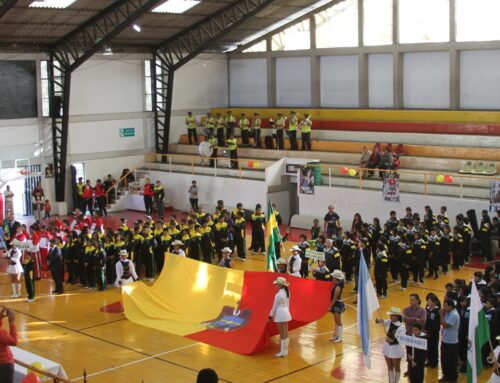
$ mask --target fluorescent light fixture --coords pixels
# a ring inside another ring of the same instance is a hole
[[[180,14],[185,12],[195,6],[201,2],[201,0],[168,0],[152,10],[152,12],[159,13],[169,13]]]
[[[77,0],[36,0],[38,1],[34,1],[28,6],[30,7],[45,8],[65,8],[69,6]]]
[[[140,25],[136,24],[133,24],[132,27],[136,32],[141,32],[142,29]]]
[[[106,45],[103,47],[102,54],[104,56],[112,56],[113,54],[113,52],[110,46]]]
[[[238,42],[233,46],[228,46],[228,49],[224,53],[234,50],[241,46],[245,45],[253,41],[256,41],[261,37],[303,16],[308,13],[312,12],[317,9],[329,3],[331,3],[335,0],[321,0],[308,7],[304,8],[297,12],[264,29],[257,32]]]

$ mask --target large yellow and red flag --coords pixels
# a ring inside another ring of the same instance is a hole
[[[269,343],[269,337],[277,334],[277,327],[267,320],[276,292],[273,282],[278,274],[266,272],[251,272],[221,267],[166,253],[165,264],[162,273],[152,286],[139,282],[123,287],[123,304],[126,317],[135,323],[202,342],[240,354],[254,354],[264,349]],[[293,320],[289,324],[290,330],[318,320],[328,312],[331,283],[286,276],[290,284],[291,305],[290,309]]]

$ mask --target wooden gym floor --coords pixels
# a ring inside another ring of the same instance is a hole
[[[252,356],[243,356],[177,336],[132,324],[122,314],[104,313],[99,308],[120,301],[119,289],[109,288],[105,292],[91,291],[75,286],[65,285],[65,294],[58,296],[51,295],[51,282],[47,280],[38,281],[36,287],[37,293],[36,302],[28,303],[24,299],[9,299],[11,292],[9,278],[5,272],[0,272],[0,305],[6,305],[15,311],[19,335],[19,347],[61,363],[73,382],[83,382],[82,373],[85,368],[90,383],[141,383],[160,383],[164,382],[185,383],[195,382],[197,373],[202,368],[210,367],[216,370],[222,382],[245,383],[284,382],[316,383],[346,381],[386,382],[387,378],[384,358],[381,352],[384,339],[383,329],[378,325],[372,324],[372,369],[364,369],[360,348],[360,340],[357,334],[355,295],[352,291],[353,285],[347,285],[344,295],[347,310],[343,316],[344,326],[344,342],[337,345],[329,342],[333,328],[333,318],[327,313],[321,320],[291,332],[289,358],[274,358],[279,342],[276,336],[272,340],[272,346],[263,353]],[[434,292],[442,299],[445,283],[458,278],[469,280],[475,270],[466,268],[435,280],[426,280],[423,286],[410,288],[403,292],[398,284],[390,284],[388,300],[380,300],[382,316],[391,306],[406,307],[410,293],[418,293],[423,300],[428,292]],[[265,256],[250,256],[246,262],[235,262],[237,268],[254,271],[263,271],[265,264]],[[426,382],[436,382],[440,376],[438,369],[426,369]],[[485,383],[492,371],[487,369],[478,381]],[[0,264],[5,271],[5,261],[0,259]],[[465,376],[461,376],[459,382],[466,382]],[[406,370],[406,364],[402,362],[402,370]],[[293,244],[288,241],[287,248]]]

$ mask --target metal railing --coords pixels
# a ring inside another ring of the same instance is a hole
[[[110,200],[109,195],[110,193],[114,193],[114,201],[118,200],[118,188],[128,189],[128,183],[127,178],[132,174],[134,175],[134,179],[137,180],[137,169],[144,165],[144,159],[141,159],[141,161],[135,164],[127,173],[123,175],[116,181],[114,185],[113,185],[105,191],[106,200],[106,204],[109,205]],[[147,157],[149,155],[146,155],[146,159]]]
[[[36,374],[41,375],[51,380],[55,383],[71,383],[70,379],[60,377],[48,371],[41,369],[35,367],[29,364],[24,362],[17,359],[14,359],[14,363],[27,369],[28,371],[36,373]]]

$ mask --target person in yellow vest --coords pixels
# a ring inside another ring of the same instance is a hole
[[[214,135],[210,135],[208,139],[208,142],[211,144],[212,148],[212,153],[210,157],[209,167],[215,167],[216,157],[217,159],[217,153],[218,143],[217,139]]]
[[[254,113],[253,124],[252,124],[254,143],[254,147],[257,148],[261,148],[261,142],[260,138],[261,132],[261,119],[258,113]]]
[[[297,138],[298,118],[295,111],[291,111],[289,121],[288,134],[290,142],[290,146],[291,150],[298,150],[297,142]]]
[[[191,111],[189,111],[185,119],[185,123],[187,128],[188,134],[188,140],[190,145],[192,144],[193,138],[196,145],[197,143],[198,145],[198,140],[196,128],[197,127],[196,118],[193,116]]]
[[[231,135],[229,139],[227,140],[228,148],[230,152],[231,164],[231,168],[236,169],[238,168],[238,164],[237,143],[237,139],[233,136],[235,135]]]
[[[246,221],[244,217],[244,211],[238,210],[236,214],[236,218],[235,218],[233,226],[234,234],[234,241],[237,252],[237,259],[242,260],[240,261],[245,261],[246,257],[246,248],[245,235]]]
[[[235,118],[232,114],[232,111],[228,111],[225,119],[226,133],[226,139],[232,138],[230,137],[234,135],[234,128],[236,123],[236,119]]]
[[[245,113],[242,113],[239,120],[239,125],[241,132],[242,144],[244,145],[248,145],[249,143],[249,133],[250,121],[246,117]]]
[[[205,119],[204,126],[208,134],[207,135],[207,139],[208,141],[209,136],[214,134],[214,129],[217,122],[218,121],[214,118],[210,112],[208,112]]]
[[[285,123],[285,118],[284,118],[282,113],[278,113],[278,116],[275,122],[274,126],[276,130],[276,138],[277,146],[278,150],[283,150],[284,148],[284,141],[283,134]]]
[[[311,150],[311,140],[310,135],[311,137],[312,123],[311,116],[308,114],[304,114],[304,119],[301,124],[301,132],[302,146],[302,150],[312,151]]]
[[[83,182],[83,178],[81,177],[79,177],[75,187],[77,195],[77,200],[75,204],[74,209],[78,208],[81,209],[82,209],[83,201],[83,196],[82,198],[83,191],[83,187],[85,186]]]
[[[224,146],[225,142],[224,141],[224,136],[225,118],[220,114],[222,113],[217,113],[215,119],[216,117],[216,129],[218,145],[220,146]]]

